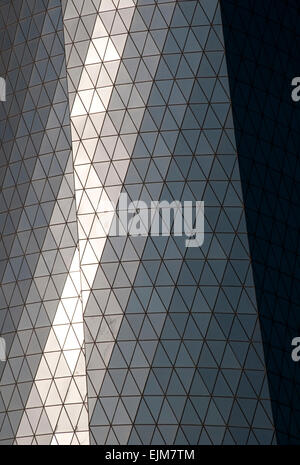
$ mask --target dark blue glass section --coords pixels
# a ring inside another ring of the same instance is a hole
[[[268,376],[278,444],[300,444],[300,367],[291,359],[291,340],[300,334],[299,278],[300,180],[299,150],[300,146],[300,103],[293,103],[291,96],[291,80],[300,74],[299,61],[300,40],[299,31],[300,9],[297,0],[270,0],[261,2],[250,0],[224,0],[221,4],[235,127],[249,238]]]

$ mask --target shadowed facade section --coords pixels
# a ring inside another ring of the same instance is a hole
[[[251,0],[239,1],[223,0],[221,4],[234,121],[250,248],[255,284],[275,426],[279,444],[300,444],[300,377],[299,366],[291,360],[291,340],[299,335],[300,323],[299,287],[300,197],[300,106],[291,100],[291,80],[299,74],[299,54],[300,40],[298,27],[300,16],[299,3],[293,0],[256,2]]]

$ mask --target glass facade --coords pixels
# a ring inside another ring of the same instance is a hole
[[[264,2],[239,1],[225,0],[221,5],[229,74],[239,161],[253,270],[272,405],[278,444],[300,444],[300,373],[298,364],[293,361],[291,355],[291,341],[299,335],[300,327],[299,265],[300,197],[299,181],[300,177],[299,155],[300,151],[300,105],[293,102],[291,96],[293,78],[300,75],[298,58],[300,43],[298,32],[299,16],[299,4],[296,0]]]
[[[7,344],[7,363],[0,363],[0,441],[5,444],[75,444],[88,442],[88,419],[86,403],[86,374],[83,346],[83,319],[81,298],[77,219],[74,195],[74,179],[62,16],[60,1],[50,0],[46,2],[38,1],[0,2],[1,52],[0,72],[7,82],[7,101],[1,105],[1,187],[0,200],[1,256],[0,321],[1,335]]]
[[[236,132],[237,117],[232,111],[233,68],[229,35],[225,32],[227,61],[222,27],[231,1],[221,7],[219,0],[17,0],[13,2],[0,1],[0,75],[7,80],[7,101],[0,104],[1,187],[0,194],[1,261],[0,334],[7,342],[7,362],[0,362],[0,444],[191,444],[276,444],[273,392],[268,383],[264,325],[260,317],[261,304],[256,292],[256,265],[252,263],[253,245],[248,239],[248,204],[244,202],[244,171],[238,153],[242,144]],[[174,235],[138,237],[116,235],[109,232],[117,217],[115,208],[122,192],[132,201],[205,201],[205,239],[202,247],[185,248],[185,238]]]

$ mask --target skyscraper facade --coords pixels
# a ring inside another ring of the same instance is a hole
[[[266,363],[276,436],[278,444],[300,444],[300,377],[299,366],[291,359],[291,342],[300,333],[299,263],[300,199],[299,192],[300,106],[291,99],[292,80],[299,75],[298,53],[300,45],[298,29],[300,11],[298,2],[293,0],[265,2],[237,1],[228,0],[221,2],[223,26],[225,41],[237,147],[253,273]]]
[[[251,10],[252,26],[262,15],[232,1],[205,0],[0,0],[0,74],[6,81],[6,101],[0,104],[1,188],[0,192],[1,238],[0,336],[6,341],[6,362],[0,362],[0,444],[272,444],[300,439],[290,411],[287,419],[285,395],[278,385],[278,376],[294,396],[292,372],[281,375],[270,353],[276,349],[277,324],[267,310],[282,291],[267,293],[266,277],[262,279],[260,248],[255,241],[258,222],[269,224],[263,201],[258,196],[252,209],[253,195],[246,189],[257,182],[249,173],[249,156],[254,163],[257,144],[269,150],[274,141],[249,130],[251,106],[240,99],[239,86],[252,85],[240,55],[247,52],[252,66],[251,30],[245,34],[245,50],[238,47],[243,36],[238,18]],[[111,233],[120,194],[126,194],[130,202],[205,202],[204,241],[199,247],[186,247],[186,238],[175,234],[134,236]],[[264,239],[268,244],[273,233],[266,226]],[[284,434],[278,434],[280,420]],[[287,343],[282,334],[282,348]],[[270,165],[262,160],[264,169]]]

